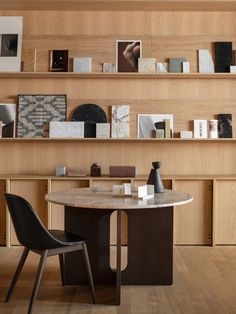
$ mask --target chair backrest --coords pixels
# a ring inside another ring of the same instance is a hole
[[[40,250],[44,250],[54,248],[62,247],[64,245],[52,236],[44,226],[41,221],[37,214],[28,202],[23,198],[19,196],[13,194],[5,193],[4,195],[11,217],[15,230],[18,240],[22,245],[30,249]]]

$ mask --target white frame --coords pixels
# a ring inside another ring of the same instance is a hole
[[[140,117],[145,116],[147,117],[150,116],[153,123],[164,121],[166,119],[170,119],[170,128],[172,131],[172,138],[173,136],[174,131],[173,128],[173,114],[138,114],[137,125],[137,130],[138,138],[152,138],[151,136],[149,137],[140,137],[140,129],[139,125],[140,121]],[[154,126],[150,125],[150,133],[151,135],[151,130],[155,129],[154,128]]]
[[[9,72],[20,72],[21,68],[21,61],[22,45],[23,23],[23,17],[21,16],[0,16],[0,35],[5,34],[17,34],[18,36],[17,49],[17,56],[13,56],[7,57],[3,56],[2,58],[0,55],[0,71]]]
[[[115,68],[117,73],[118,71],[118,48],[119,42],[139,42],[140,44],[140,58],[142,58],[142,40],[138,39],[128,40],[127,39],[123,40],[122,39],[120,40],[116,40],[116,59]],[[119,72],[122,73],[124,72]]]

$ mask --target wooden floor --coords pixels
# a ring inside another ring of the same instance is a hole
[[[206,314],[210,313],[217,314],[231,314],[236,313],[236,247],[175,247],[174,252],[174,284],[171,286],[126,286],[122,287],[122,303],[120,306],[102,305],[103,304],[92,305],[90,296],[87,287],[61,287],[59,273],[58,260],[54,257],[48,258],[38,297],[35,304],[34,310],[34,314],[46,314],[48,313],[59,314],[75,313],[82,314],[175,314],[181,313],[192,314]],[[7,303],[3,302],[9,284],[22,250],[21,248],[8,248],[0,247],[0,314],[19,314],[27,312],[28,303],[31,292],[34,275],[38,260],[38,256],[33,253],[29,256],[22,274],[16,287],[11,300]],[[97,289],[98,300],[102,301],[109,291],[101,287]]]

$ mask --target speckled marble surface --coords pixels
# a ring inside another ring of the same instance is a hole
[[[126,197],[122,196],[113,196],[112,191],[108,189],[92,188],[79,188],[77,189],[73,189],[55,192],[48,193],[45,197],[47,201],[68,206],[86,208],[98,208],[119,209],[127,209],[150,208],[156,208],[173,206],[182,205],[190,202],[193,200],[192,196],[187,193],[178,191],[170,190],[165,190],[165,193],[155,194],[154,198],[143,200],[138,199],[135,193],[131,196]]]

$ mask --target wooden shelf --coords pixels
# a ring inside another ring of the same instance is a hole
[[[7,1],[1,1],[0,10],[57,10],[70,11],[74,10],[85,11],[236,11],[236,0],[183,0],[182,1],[176,0],[131,0],[127,1],[121,0],[54,0],[9,0]]]
[[[88,73],[61,72],[60,72],[0,72],[0,78],[33,78],[37,79],[42,78],[60,78],[67,79],[65,78],[90,79],[149,79],[236,79],[236,73],[210,73],[212,74],[206,73],[153,73],[155,74],[147,73],[104,73],[100,72]]]
[[[8,143],[6,142],[12,143],[16,143],[33,142],[38,143],[67,142],[81,142],[87,143],[85,142],[91,143],[95,142],[100,143],[98,142],[113,143],[130,143],[134,142],[147,143],[183,143],[227,143],[229,142],[232,143],[236,143],[236,138],[223,138],[213,139],[209,138],[205,139],[196,139],[192,138],[190,139],[174,138],[168,139],[146,138],[110,138],[106,139],[90,138],[0,138],[0,143]]]

